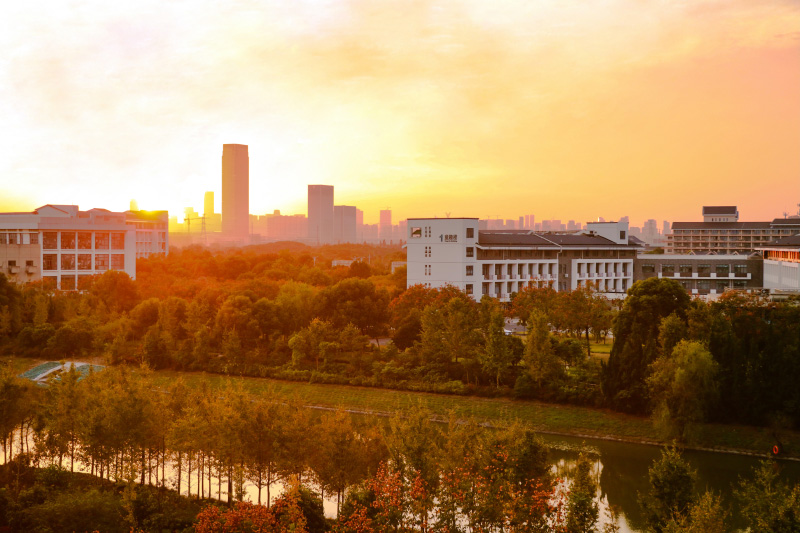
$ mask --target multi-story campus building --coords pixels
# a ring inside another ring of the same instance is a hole
[[[672,233],[667,236],[666,254],[714,253],[721,254],[749,254],[771,241],[800,233],[800,218],[779,218],[769,222],[738,222],[739,215],[736,206],[703,206],[703,222],[673,222]]]
[[[800,234],[781,239],[758,248],[763,254],[763,285],[765,289],[776,290],[785,290],[800,291]]]
[[[727,255],[709,254],[695,255],[639,254],[634,264],[634,280],[636,281],[652,277],[669,278],[677,281],[692,295],[715,297],[730,289],[739,290],[762,288],[762,268],[763,262],[760,256],[756,253],[748,255]]]
[[[166,211],[151,212],[141,211],[113,212],[103,209],[80,210],[76,205],[45,205],[29,213],[0,213],[0,270],[13,281],[20,282],[43,280],[49,285],[64,290],[80,289],[83,279],[110,270],[121,270],[136,278],[136,259],[154,254],[167,254],[169,249],[167,226],[168,215]]]
[[[579,233],[535,233],[529,230],[479,230],[479,220],[475,218],[420,219],[408,219],[407,238],[407,286],[421,284],[428,287],[456,286],[478,301],[485,294],[508,302],[512,293],[527,287],[551,287],[561,292],[591,285],[611,297],[622,297],[633,282],[633,263],[639,246],[629,243],[627,223],[621,222],[588,223],[586,231]]]

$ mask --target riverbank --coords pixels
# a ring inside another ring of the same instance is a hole
[[[196,387],[205,384],[212,388],[220,387],[229,381],[240,383],[244,389],[253,394],[270,394],[289,399],[296,399],[310,407],[325,409],[341,408],[358,414],[387,416],[417,406],[427,408],[436,416],[445,419],[451,412],[460,420],[472,419],[487,426],[503,426],[518,421],[541,433],[653,445],[664,444],[650,419],[602,409],[499,398],[485,398],[338,385],[293,382],[264,378],[226,376],[201,372],[180,372],[164,370],[153,372],[156,382],[166,385],[180,378],[189,386]],[[686,448],[709,451],[768,457],[775,441],[770,428],[714,424],[703,424],[698,427],[694,439]],[[784,450],[783,458],[800,460],[800,431],[781,431],[779,437]],[[6,357],[18,373],[33,367],[42,361],[13,357]]]

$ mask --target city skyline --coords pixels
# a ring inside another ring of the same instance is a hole
[[[52,3],[43,18],[41,5],[13,4],[0,24],[0,45],[8,52],[0,62],[0,109],[7,127],[0,147],[1,211],[26,211],[49,202],[124,210],[132,198],[143,208],[181,213],[187,205],[200,206],[203,191],[219,191],[219,145],[239,142],[250,146],[250,213],[303,213],[307,184],[326,183],[335,186],[340,201],[363,209],[367,223],[378,223],[380,210],[391,204],[395,220],[421,216],[494,216],[507,219],[534,212],[537,218],[586,221],[630,216],[631,220],[696,220],[697,205],[737,204],[744,220],[766,220],[796,211],[800,195],[800,134],[799,5],[786,1],[672,4],[660,5],[623,0],[577,6],[508,1],[498,10],[480,2],[432,0],[418,3],[249,4],[230,2],[116,5]]]

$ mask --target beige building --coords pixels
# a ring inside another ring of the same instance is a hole
[[[114,212],[103,209],[80,210],[76,205],[52,205],[48,204],[28,213],[0,213],[0,270],[13,281],[21,283],[43,279],[47,285],[64,290],[80,289],[82,282],[94,275],[101,274],[108,270],[121,270],[136,278],[136,258],[168,253],[167,213],[138,211]]]

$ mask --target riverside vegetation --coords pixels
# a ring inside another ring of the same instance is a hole
[[[0,345],[5,352],[49,359],[103,357],[110,365],[142,364],[154,369],[203,370],[216,373],[474,395],[507,396],[614,409],[635,414],[652,413],[663,436],[689,443],[698,422],[705,420],[771,426],[777,433],[800,422],[800,337],[800,309],[795,302],[773,303],[742,294],[725,295],[715,303],[693,302],[676,282],[654,278],[635,284],[620,309],[588,289],[563,294],[545,288],[522,290],[508,306],[486,297],[478,304],[455,289],[405,288],[404,270],[389,274],[388,262],[402,258],[402,251],[390,248],[358,246],[315,248],[275,245],[218,253],[193,248],[137,262],[137,281],[114,270],[87,282],[80,293],[61,293],[37,284],[15,287],[0,275]],[[612,330],[614,341],[607,363],[590,356],[590,339],[601,343]],[[529,327],[525,341],[503,333],[504,319],[512,316]],[[358,261],[347,268],[330,268],[330,259],[345,256],[370,256],[370,264]],[[97,466],[108,477],[108,464],[101,461]],[[303,494],[298,480],[296,494]]]
[[[434,422],[429,411],[414,408],[380,426],[339,411],[320,414],[267,393],[252,396],[235,383],[216,390],[186,387],[180,379],[163,390],[147,372],[131,372],[123,367],[109,369],[81,379],[73,368],[43,389],[13,375],[6,367],[0,373],[0,430],[4,462],[0,467],[0,525],[15,531],[155,531],[298,533],[332,531],[343,533],[412,532],[610,532],[618,529],[613,513],[601,528],[591,458],[582,453],[568,483],[554,477],[546,446],[521,424],[494,431],[451,418],[444,424]],[[695,476],[676,449],[668,448],[650,470],[650,491],[639,496],[649,531],[727,531],[728,505],[716,494],[696,492]],[[775,466],[765,461],[752,476],[739,482],[735,498],[751,531],[796,531],[800,525],[800,488],[780,482]],[[325,519],[321,505],[324,495],[336,497],[336,519]],[[255,503],[245,502],[245,484],[256,488]],[[285,488],[277,497],[269,491],[279,482]]]

